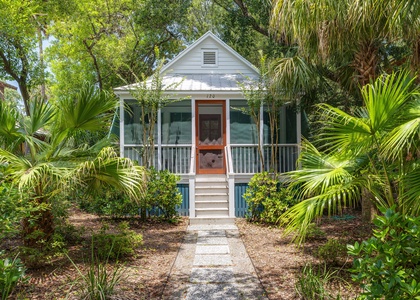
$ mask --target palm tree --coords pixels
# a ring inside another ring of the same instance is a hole
[[[413,85],[414,80],[406,71],[398,75],[394,74],[380,77],[373,83],[363,87],[361,91],[365,106],[358,109],[354,115],[348,114],[339,109],[326,104],[319,105],[319,118],[324,127],[318,141],[321,151],[309,142],[304,143],[300,159],[302,168],[290,173],[290,188],[301,201],[282,216],[283,223],[286,227],[286,232],[298,231],[297,240],[302,241],[307,227],[314,219],[322,216],[326,210],[329,214],[339,212],[345,207],[350,206],[361,200],[362,191],[368,191],[371,200],[376,207],[393,207],[404,214],[419,215],[420,209],[420,88]]]
[[[108,185],[115,186],[130,195],[133,199],[138,197],[142,190],[143,175],[141,169],[137,167],[128,159],[120,158],[112,148],[103,146],[107,144],[104,140],[92,146],[77,145],[75,138],[78,133],[88,131],[95,132],[108,126],[109,118],[117,104],[116,98],[105,92],[98,91],[92,86],[84,86],[76,96],[62,99],[53,104],[46,103],[40,99],[31,100],[29,116],[24,117],[1,101],[0,104],[0,165],[3,169],[4,179],[12,182],[19,191],[22,199],[30,202],[33,209],[23,221],[23,230],[26,245],[35,246],[40,239],[47,240],[51,237],[54,231],[54,217],[52,211],[52,202],[64,196],[64,191],[69,188],[74,188],[90,190]]]
[[[336,1],[322,0],[304,0],[300,1],[286,0],[275,0],[273,4],[271,26],[278,36],[290,44],[297,44],[299,48],[299,54],[308,60],[321,62],[335,69],[334,74],[330,79],[338,80],[349,90],[353,90],[374,80],[386,66],[385,61],[389,61],[388,66],[401,64],[404,60],[395,61],[395,56],[391,54],[387,46],[399,43],[409,48],[419,40],[419,32],[415,24],[419,24],[420,14],[420,5],[418,1],[382,0],[340,0]],[[409,52],[411,57],[419,57],[418,48],[417,53],[413,51]],[[351,79],[347,78],[351,73]]]

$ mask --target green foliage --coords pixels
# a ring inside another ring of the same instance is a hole
[[[128,222],[121,222],[118,226],[116,233],[109,233],[109,225],[103,225],[101,229],[100,233],[93,235],[92,239],[96,249],[97,257],[102,260],[109,259],[114,259],[132,256],[135,254],[135,250],[143,244],[143,238],[141,234],[138,234],[134,231],[129,229],[129,225]]]
[[[328,265],[337,265],[341,262],[340,261],[342,258],[347,256],[347,249],[345,243],[339,240],[335,239],[329,239],[324,245],[320,246],[317,250],[317,256],[321,259]]]
[[[420,110],[419,89],[411,75],[406,71],[396,74],[386,75],[365,86],[361,90],[365,106],[358,109],[352,114],[326,104],[319,105],[318,119],[324,129],[316,141],[318,148],[305,140],[303,144],[299,162],[302,168],[288,173],[290,177],[290,186],[299,202],[284,214],[282,223],[286,226],[285,233],[294,233],[297,242],[301,243],[308,225],[315,219],[321,217],[326,213],[331,214],[341,213],[343,208],[355,206],[362,199],[363,193],[373,196],[367,199],[378,207],[391,207],[395,205],[399,211],[411,215],[417,215],[420,211],[420,177],[419,150]]]
[[[25,118],[12,109],[0,109],[0,165],[3,176],[12,182],[19,192],[19,198],[30,203],[25,208],[26,214],[22,221],[25,245],[30,247],[41,246],[39,242],[48,242],[54,233],[55,227],[55,222],[65,219],[68,206],[66,195],[71,190],[77,189],[89,193],[96,191],[104,187],[112,186],[124,192],[134,199],[140,197],[142,192],[143,173],[142,168],[135,165],[128,159],[119,157],[113,148],[109,147],[109,141],[100,141],[91,147],[81,146],[73,142],[80,132],[91,132],[100,131],[108,126],[117,104],[117,100],[114,95],[100,91],[92,85],[85,85],[78,89],[77,96],[68,96],[53,104],[38,98],[32,100],[29,107],[30,115]],[[21,147],[24,141],[26,147]]]
[[[170,220],[177,215],[176,206],[182,204],[182,196],[177,187],[177,181],[179,180],[179,176],[171,173],[167,170],[160,171],[156,171],[154,168],[150,168],[147,172],[148,179],[147,186],[147,190],[145,198],[145,201],[148,205],[148,207],[158,207],[162,212],[165,219]]]
[[[312,224],[309,224],[305,233],[305,238],[309,240],[317,240],[324,239],[326,238],[326,234],[318,225],[314,223],[310,223]]]
[[[289,194],[285,188],[281,188],[277,175],[271,174],[267,172],[263,172],[254,175],[249,183],[249,186],[243,196],[248,205],[249,215],[249,219],[252,221],[259,221],[267,223],[277,224],[281,215],[294,203],[294,199]]]
[[[334,296],[329,292],[327,288],[330,284],[333,279],[338,279],[335,275],[336,271],[328,271],[324,264],[324,268],[319,267],[315,267],[310,264],[304,265],[304,267],[298,277],[295,287],[296,293],[299,295],[300,299],[309,300],[319,300],[336,299],[340,299],[340,296]]]
[[[13,236],[20,232],[20,228],[19,223],[23,217],[27,216],[27,207],[28,203],[22,200],[19,196],[17,189],[10,184],[11,183],[1,182],[0,185],[0,240],[3,238]]]
[[[352,272],[356,274],[352,278],[363,287],[362,299],[396,299],[394,295],[398,295],[398,299],[420,299],[420,217],[412,217],[396,212],[392,209],[380,209],[384,216],[378,216],[374,221],[376,228],[371,238],[359,244],[357,241],[354,245],[348,245],[349,254],[355,256]]]
[[[6,300],[13,291],[16,286],[19,282],[25,282],[25,273],[26,269],[22,262],[16,256],[13,260],[8,258],[2,259],[0,258],[0,300]]]
[[[88,212],[93,213],[100,215],[115,217],[136,216],[139,212],[139,205],[128,196],[117,189],[112,187],[105,189],[99,193],[94,194],[87,198],[86,195],[80,195],[78,198],[80,208]]]
[[[30,268],[38,268],[52,263],[54,259],[61,257],[68,252],[67,245],[68,240],[65,236],[57,232],[54,233],[49,239],[45,239],[45,235],[41,230],[33,231],[29,237],[37,240],[35,245],[27,246],[23,246],[19,247],[19,252],[20,250],[22,260],[24,261],[26,266]]]
[[[68,257],[71,262],[78,272],[79,276],[74,285],[77,287],[77,291],[81,298],[81,299],[100,300],[108,299],[114,292],[115,286],[120,282],[123,277],[124,269],[122,265],[118,263],[111,267],[106,259],[105,263],[100,260],[95,259],[94,252],[94,245],[92,241],[92,255],[89,268],[86,273],[83,273],[77,265]]]

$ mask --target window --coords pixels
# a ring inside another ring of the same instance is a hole
[[[176,102],[162,108],[162,144],[178,145],[179,144],[191,144],[192,138],[192,124],[191,101],[189,100],[182,101]]]
[[[218,60],[217,50],[203,50],[202,53],[202,66],[205,67],[217,67],[217,58]]]

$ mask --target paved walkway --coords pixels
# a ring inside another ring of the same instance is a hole
[[[202,300],[218,299],[222,300],[251,299],[267,299],[259,281],[252,263],[240,238],[238,228],[234,225],[194,225],[189,227],[184,241],[181,247],[171,271],[168,283],[165,289],[163,299],[173,299]]]

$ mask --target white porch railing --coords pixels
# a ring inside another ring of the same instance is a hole
[[[238,174],[252,174],[261,172],[260,156],[258,152],[258,145],[237,145],[231,145],[231,156],[233,168],[233,173]],[[277,161],[277,171],[282,173],[294,170],[296,169],[296,163],[298,156],[298,144],[278,144]],[[269,171],[271,163],[271,145],[264,145],[263,150],[263,154],[265,167],[265,171]]]
[[[186,174],[190,172],[191,154],[191,145],[162,145],[162,168],[176,174]]]
[[[225,152],[227,171],[228,174],[254,174],[262,171],[260,164],[260,158],[257,145],[240,145],[237,144],[225,147]],[[162,168],[176,174],[195,174],[195,153],[191,145],[161,145],[161,164]],[[294,170],[296,169],[296,163],[299,152],[298,144],[279,144],[277,155],[277,171],[282,173]],[[142,163],[142,146],[134,145],[128,145],[124,147],[124,156],[136,161],[141,165]],[[264,145],[263,152],[265,167],[265,171],[269,171],[271,159],[271,145]],[[158,170],[158,148],[156,145],[155,150],[155,157],[152,165]]]
[[[168,170],[173,173],[178,174],[189,174],[192,163],[191,154],[192,154],[191,145],[161,145],[161,163],[162,169]],[[136,161],[141,165],[143,164],[142,157],[142,146],[134,145],[130,145],[128,146],[124,146],[124,156]],[[158,169],[158,148],[159,147],[155,146],[155,157],[152,164],[154,168]]]

